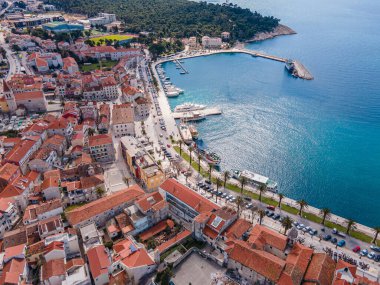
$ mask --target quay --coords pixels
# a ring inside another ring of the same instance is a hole
[[[286,58],[279,57],[274,55],[269,55],[258,51],[241,48],[230,48],[232,49],[220,50],[216,50],[200,51],[193,53],[187,54],[182,52],[178,54],[171,56],[163,58],[157,61],[157,65],[164,62],[172,61],[180,64],[181,68],[184,67],[179,63],[179,59],[184,59],[211,55],[215,54],[228,53],[242,53],[250,55],[254,57],[259,57],[279,62],[286,63],[290,61],[290,60]],[[294,69],[292,74],[296,77],[303,79],[310,80],[314,79],[310,72],[298,61],[291,61],[293,63]],[[188,72],[185,70],[186,74]]]
[[[180,62],[177,58],[176,60],[174,60],[175,63],[180,66],[180,67],[184,73],[188,74],[189,73]]]
[[[205,116],[218,115],[222,114],[222,111],[218,108],[214,107],[212,108],[208,108],[201,110],[193,111],[199,114],[200,116],[205,117]],[[172,112],[174,119],[185,119],[188,115],[189,112]]]

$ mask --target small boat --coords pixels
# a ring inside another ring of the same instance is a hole
[[[185,71],[181,71],[180,74],[182,75],[187,73]]]
[[[199,135],[199,134],[195,126],[191,124],[192,125],[188,125],[190,126],[188,127],[193,139],[193,140],[197,140]]]
[[[202,110],[206,108],[206,105],[197,104],[191,103],[186,103],[179,105],[174,108],[174,111],[177,112],[187,112],[191,111]]]
[[[248,183],[253,184],[251,185],[257,186],[266,185],[266,186],[268,190],[273,192],[277,192],[277,182],[274,181],[262,175],[246,170],[241,171],[237,170],[231,170],[232,174],[232,177],[236,179],[240,179],[243,177],[247,179]]]
[[[186,122],[189,121],[198,121],[203,120],[207,117],[205,115],[201,114],[200,113],[195,111],[196,112],[187,112],[183,113],[182,119]]]

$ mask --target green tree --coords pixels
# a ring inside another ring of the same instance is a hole
[[[241,177],[240,180],[240,189],[242,195],[244,188],[245,184],[246,186],[247,181],[246,177]]]
[[[182,154],[182,147],[183,141],[181,140],[179,140],[180,154],[181,156]]]
[[[296,203],[299,207],[299,210],[298,215],[302,216],[303,209],[306,209],[308,207],[308,203],[304,200],[303,199],[301,200],[296,201]]]
[[[216,185],[217,189],[216,187],[217,193],[219,191],[219,187],[222,186],[222,182],[218,177],[216,180]],[[216,202],[217,204],[217,200],[218,196],[216,193]]]
[[[198,173],[200,173],[201,169],[201,155],[198,154],[197,158],[198,156]]]
[[[209,181],[211,182],[212,173],[213,165],[214,164],[209,163]]]
[[[192,161],[192,153],[194,149],[191,145],[188,149],[189,151],[189,163],[191,167]]]
[[[105,195],[105,190],[101,187],[97,187],[96,189],[96,193],[99,198],[102,197],[103,197],[104,193]]]
[[[261,209],[258,210],[259,218],[259,223],[261,226],[262,222],[262,221],[265,216],[265,210]]]
[[[284,234],[285,236],[287,232],[292,226],[293,220],[288,216],[286,216],[281,222],[281,224],[284,229]]]
[[[375,227],[374,230],[375,235],[373,241],[372,241],[375,245],[377,240],[377,239],[380,232],[380,227]]]
[[[223,175],[224,179],[224,183],[223,186],[226,190],[226,186],[227,180],[228,180],[230,176],[230,172],[228,171],[224,171]]]
[[[324,208],[320,210],[320,215],[322,216],[322,220],[321,224],[323,224],[324,226],[326,218],[329,218],[331,215],[331,210],[328,208]]]
[[[355,227],[356,226],[356,222],[352,219],[348,219],[347,222],[346,230],[346,234],[350,234],[351,229]]]
[[[262,202],[262,194],[264,194],[267,190],[267,186],[264,184],[260,185],[260,186],[258,190],[259,190],[259,201]]]
[[[278,206],[281,210],[281,206],[282,200],[283,200],[285,196],[281,193],[278,193],[279,203],[278,201]]]
[[[243,198],[240,196],[237,197],[235,202],[237,207],[237,211],[238,217],[240,216],[241,212],[241,207],[243,206],[244,202]]]

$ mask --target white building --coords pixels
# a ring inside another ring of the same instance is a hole
[[[202,39],[202,44],[203,48],[210,49],[219,49],[221,47],[222,43],[222,39],[217,37],[213,37],[203,36]]]
[[[0,237],[3,237],[4,233],[12,228],[15,224],[19,218],[19,213],[17,207],[13,198],[1,198],[0,201],[0,215],[1,213],[0,220]]]
[[[98,17],[89,18],[88,20],[92,26],[99,25],[103,25],[111,23],[116,21],[116,15],[114,14],[102,13],[100,13],[99,12]]]

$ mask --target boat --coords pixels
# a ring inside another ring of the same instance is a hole
[[[178,125],[178,128],[180,132],[180,134],[183,140],[186,144],[188,144],[192,143],[192,135],[189,128],[185,123],[182,123]]]
[[[181,71],[180,74],[182,74],[182,75],[187,73],[185,71]]]
[[[179,105],[174,108],[174,111],[177,112],[186,112],[193,111],[202,110],[206,108],[206,105],[203,105],[191,103],[186,103]]]
[[[288,60],[285,62],[285,66],[288,71],[292,73],[293,73],[294,69],[294,64],[292,60]]]
[[[239,179],[243,178],[247,179],[248,183],[252,184],[255,186],[267,185],[266,186],[268,190],[273,192],[277,192],[277,182],[274,181],[262,175],[246,170],[241,171],[237,170],[231,170],[232,176],[234,178],[239,180]]]
[[[198,121],[203,120],[207,117],[205,115],[200,113],[196,111],[192,112],[184,112],[182,118],[185,122],[192,121]]]
[[[202,158],[209,164],[213,165],[214,166],[219,166],[221,159],[219,155],[214,152],[210,152],[206,150],[200,150],[199,148],[199,153]]]
[[[179,92],[174,90],[175,91],[168,91],[166,92],[166,96],[171,98],[176,97],[180,96],[179,95]]]
[[[193,124],[189,125],[188,127],[193,139],[196,140],[198,139],[199,134],[196,128]]]

